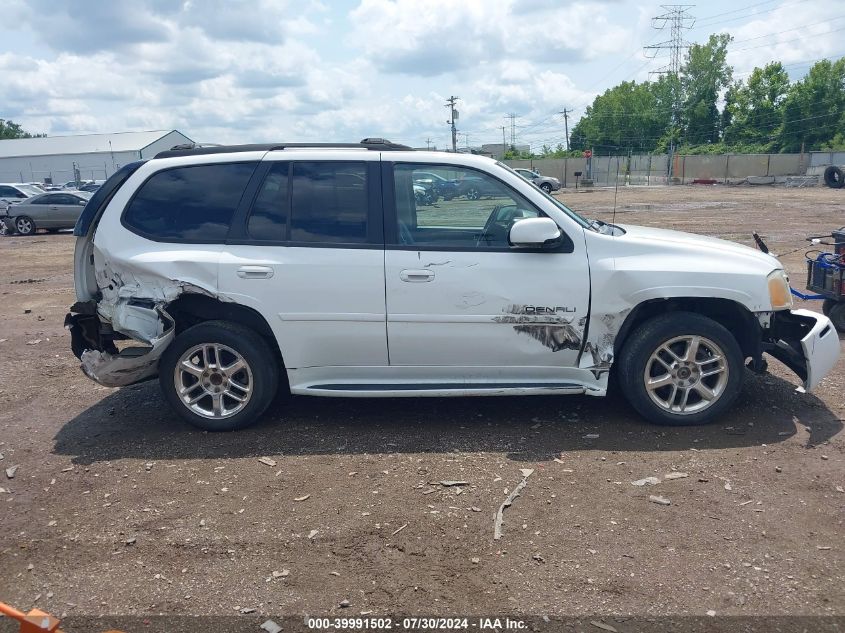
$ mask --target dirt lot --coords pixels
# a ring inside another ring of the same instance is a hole
[[[1,467],[19,466],[13,479],[0,478],[0,598],[24,609],[36,606],[59,615],[217,614],[264,620],[261,614],[372,615],[397,614],[601,615],[768,614],[845,615],[844,462],[845,361],[813,395],[796,392],[797,379],[774,360],[770,376],[748,375],[742,401],[729,416],[709,427],[670,429],[646,425],[617,397],[356,400],[295,398],[279,402],[259,426],[234,434],[205,434],[188,427],[167,409],[154,382],[122,389],[99,388],[80,373],[61,322],[73,296],[71,235],[0,238],[0,439]],[[751,230],[758,229],[777,253],[803,248],[803,236],[845,225],[845,193],[831,189],[688,187],[619,189],[616,221],[687,230],[751,244]],[[560,197],[589,216],[610,220],[614,191],[569,192]],[[522,494],[507,512],[503,539],[493,541],[493,515],[526,468],[534,469]],[[784,257],[796,287],[804,287],[802,250]],[[630,481],[675,471],[689,477],[638,488]],[[649,494],[671,499],[669,507],[648,502]],[[465,485],[444,487],[440,480],[465,480]]]

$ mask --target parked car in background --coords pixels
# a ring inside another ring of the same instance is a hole
[[[0,219],[0,232],[4,234],[17,233],[23,235],[33,235],[38,228],[53,231],[73,228],[82,211],[92,194],[87,192],[75,191],[67,192],[43,192],[28,198],[17,204],[11,206]]]
[[[441,175],[430,172],[415,172],[414,179],[414,184],[421,185],[430,189],[434,192],[435,196],[448,201],[460,195],[460,189],[458,180],[445,178]]]
[[[558,178],[542,176],[539,172],[531,170],[520,168],[513,168],[517,173],[528,181],[533,183],[547,193],[558,190],[562,187]]]
[[[483,197],[499,197],[505,188],[497,181],[476,176],[465,175],[458,181],[459,195],[465,196],[469,200],[477,200]]]
[[[96,182],[92,182],[84,184],[79,187],[79,191],[92,193],[96,191],[100,188],[102,184],[95,181]]]
[[[11,205],[16,204],[33,196],[43,193],[44,191],[32,185],[20,183],[0,183],[0,212],[4,211]]]

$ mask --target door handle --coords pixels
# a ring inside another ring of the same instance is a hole
[[[407,269],[400,271],[399,277],[402,281],[415,283],[432,281],[435,277],[434,271],[424,269],[420,270]]]
[[[242,278],[249,279],[265,279],[273,277],[274,273],[273,268],[269,266],[251,265],[244,265],[237,269],[237,275]]]

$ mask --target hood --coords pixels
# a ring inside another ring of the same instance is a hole
[[[722,258],[732,256],[743,259],[747,265],[757,265],[769,272],[774,269],[784,267],[777,258],[751,247],[716,238],[678,231],[623,224],[618,225],[627,234],[622,238],[644,243],[649,243],[682,249],[697,249],[700,253]]]

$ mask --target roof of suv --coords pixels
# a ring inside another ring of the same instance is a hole
[[[268,151],[303,148],[348,149],[362,149],[380,151],[413,151],[411,147],[405,145],[394,143],[382,138],[365,138],[359,143],[282,143],[260,144],[226,145],[209,145],[205,146],[194,144],[177,145],[169,150],[158,153],[155,158],[164,158],[211,154],[247,152],[256,151]]]

